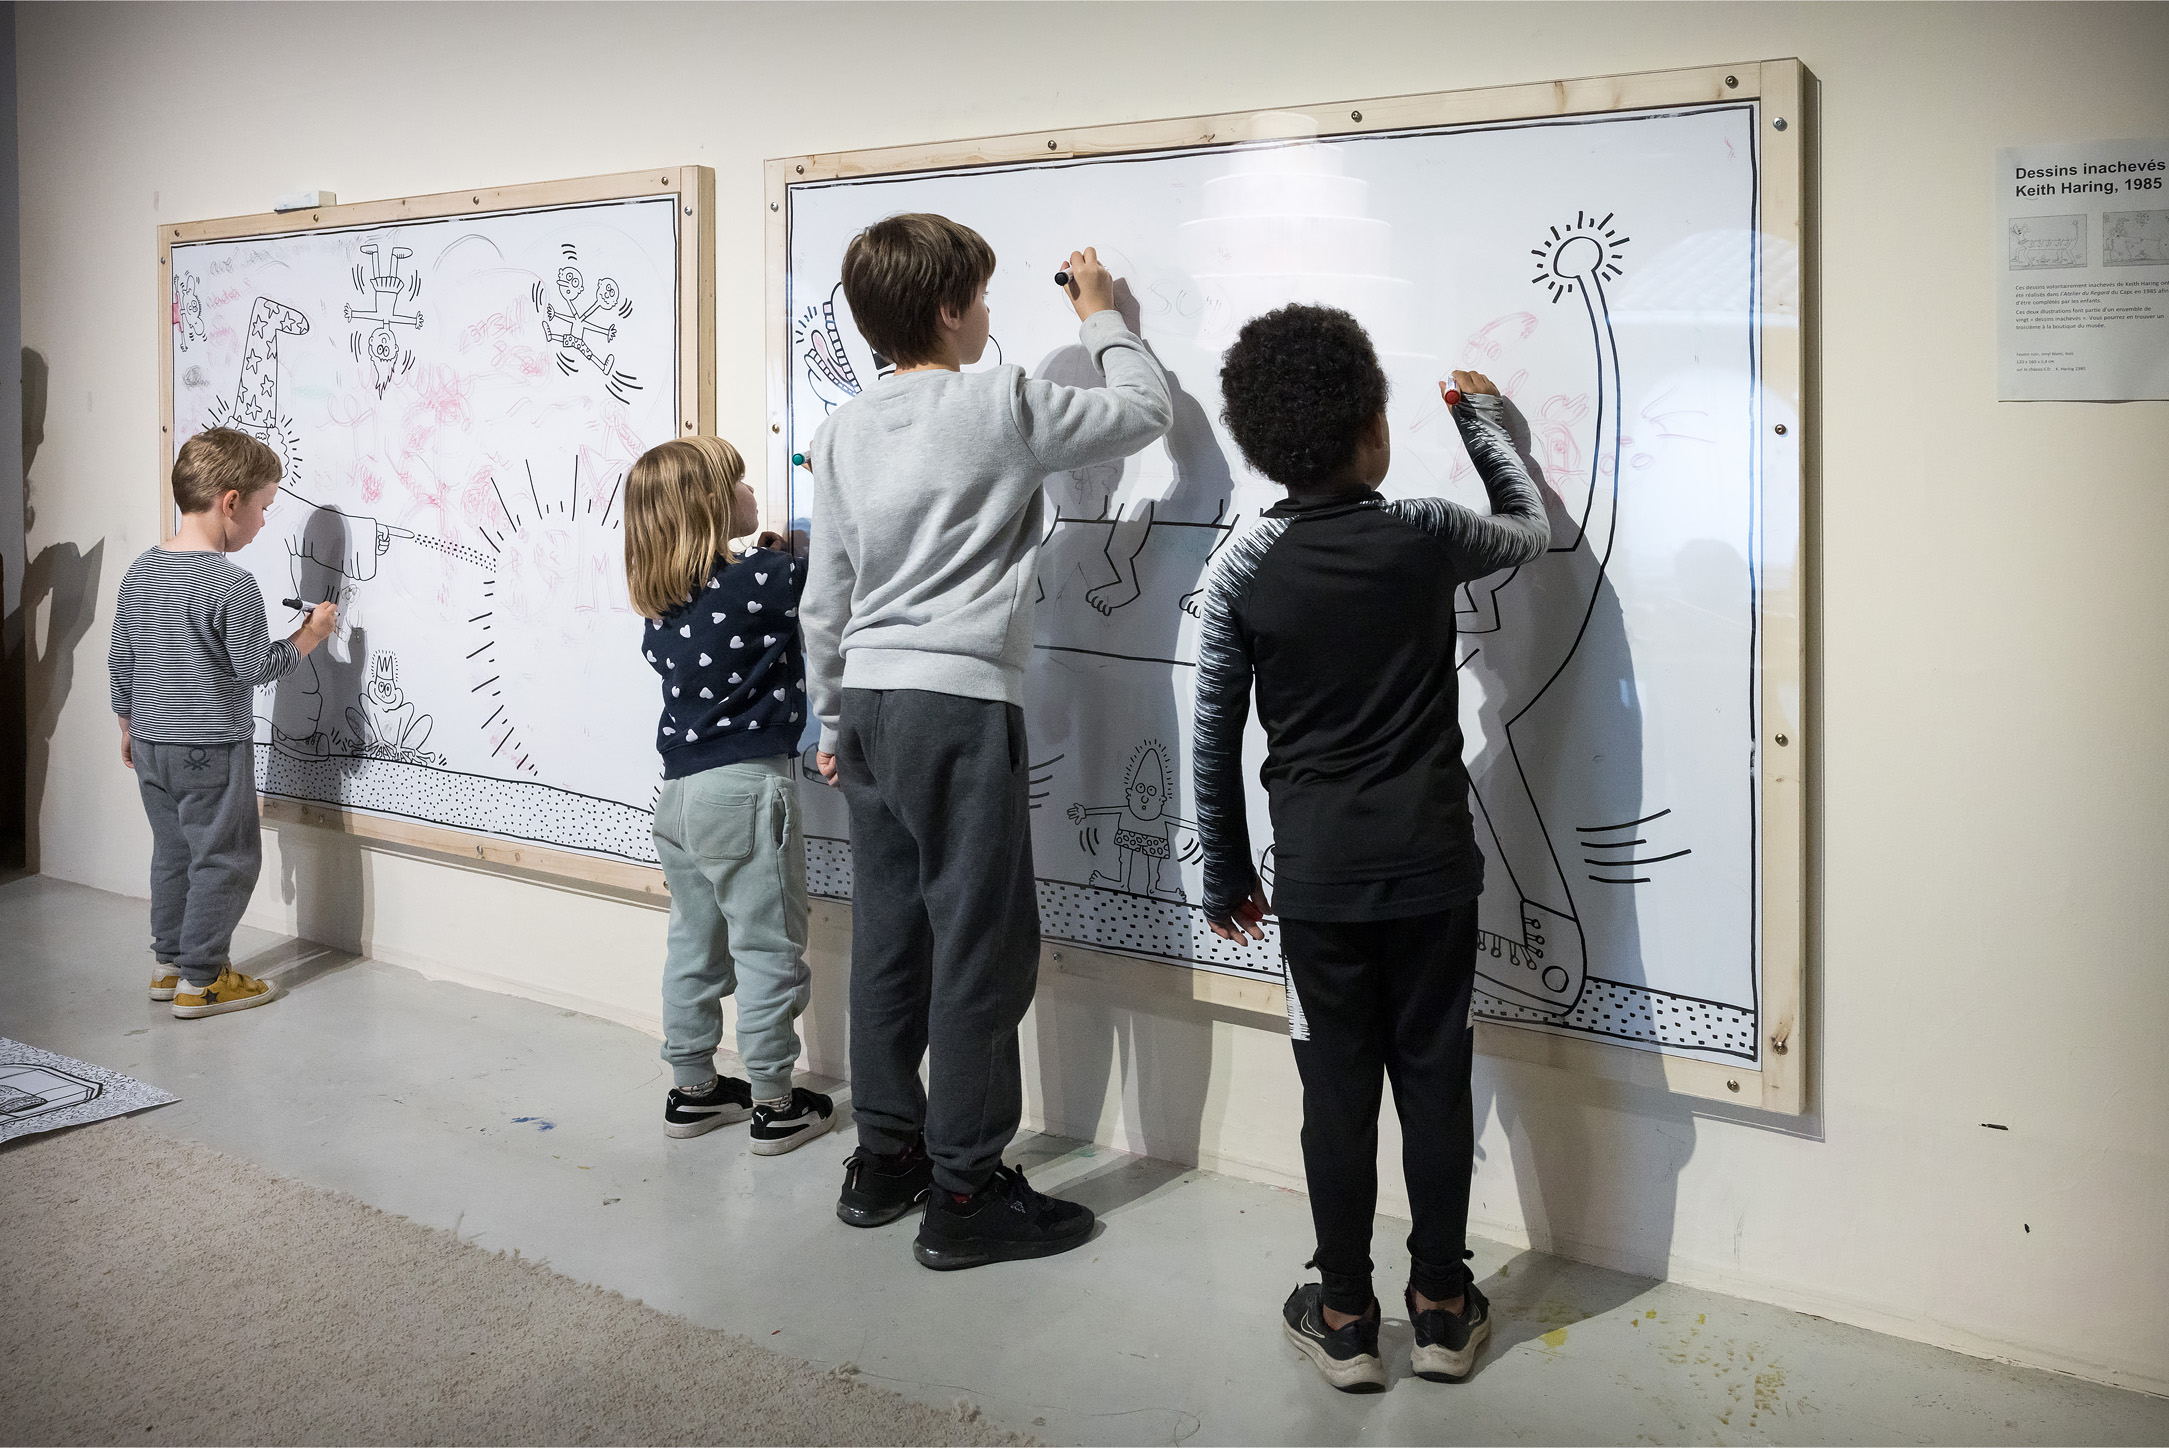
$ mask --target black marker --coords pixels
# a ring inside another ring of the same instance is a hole
[[[281,600],[282,605],[290,609],[306,612],[311,612],[318,605],[306,603],[297,598],[286,598]]]
[[[1057,285],[1066,288],[1071,284],[1071,277],[1069,271],[1063,270],[1056,273],[1054,279]]]

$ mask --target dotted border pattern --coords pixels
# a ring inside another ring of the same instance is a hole
[[[412,820],[507,839],[659,866],[650,811],[529,781],[508,780],[368,756],[338,755],[301,760],[263,742],[254,746],[257,789],[263,794]]]
[[[1532,1023],[1605,1037],[1723,1054],[1754,1061],[1757,1032],[1753,1010],[1660,991],[1628,983],[1589,977],[1574,1009],[1561,1015],[1508,1001],[1479,990],[1474,994],[1474,1016],[1507,1024]]]
[[[1238,945],[1214,935],[1206,926],[1201,906],[1042,878],[1036,883],[1042,933],[1045,939],[1161,960],[1167,963],[1278,983],[1282,980],[1281,950],[1275,923],[1266,921],[1266,940]],[[808,889],[811,894],[849,903],[853,886],[849,842],[825,837],[806,839]]]

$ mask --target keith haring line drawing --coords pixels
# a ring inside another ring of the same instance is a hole
[[[341,309],[346,320],[363,325],[350,335],[350,349],[358,360],[366,353],[373,369],[375,390],[381,398],[393,378],[411,369],[414,359],[412,351],[403,346],[393,328],[408,327],[419,331],[424,321],[419,307],[406,314],[399,310],[402,297],[410,302],[418,298],[422,280],[418,268],[409,278],[400,276],[400,263],[413,255],[410,248],[394,245],[390,250],[391,270],[382,270],[378,263],[380,248],[374,241],[358,248],[369,262],[355,264],[352,273],[355,288],[375,298],[373,307],[359,310],[350,302]]]
[[[211,425],[235,428],[258,438],[279,453],[285,482],[291,483],[298,475],[301,460],[298,435],[290,420],[280,412],[277,391],[278,336],[300,336],[309,333],[309,321],[301,311],[271,298],[259,296],[253,304],[244,346],[243,362],[232,404],[218,400],[211,407]]]
[[[425,764],[442,764],[445,756],[424,750],[434,722],[429,714],[421,713],[399,686],[397,654],[385,650],[371,656],[368,683],[355,704],[344,711],[354,751],[368,756]]]
[[[1067,811],[1068,820],[1081,826],[1079,843],[1086,853],[1098,857],[1100,834],[1090,820],[1113,817],[1112,842],[1117,852],[1117,868],[1111,873],[1094,868],[1087,883],[1180,902],[1186,898],[1177,868],[1161,872],[1169,862],[1186,863],[1203,857],[1195,824],[1169,812],[1175,785],[1166,747],[1157,740],[1145,740],[1133,751],[1126,770],[1124,803],[1118,805],[1090,808],[1074,802]]]
[[[175,274],[173,314],[180,350],[185,353],[193,342],[202,342],[206,336],[198,278],[191,272],[180,272]]]
[[[605,378],[605,389],[620,402],[630,402],[629,393],[643,388],[636,376],[617,367],[617,353],[611,350],[598,357],[596,343],[607,347],[618,341],[618,323],[633,316],[634,305],[615,278],[605,275],[596,281],[591,293],[578,265],[578,249],[569,242],[561,245],[561,263],[554,277],[554,292],[566,304],[562,312],[550,298],[541,279],[531,287],[531,299],[541,319],[545,338],[557,348],[556,360],[560,371],[570,376],[578,370],[581,358]]]
[[[871,347],[850,322],[840,282],[822,303],[806,305],[793,320],[793,341],[801,372],[825,415],[860,394],[871,384],[894,373],[897,364]],[[998,338],[990,335],[986,351],[979,361],[962,369],[969,372],[985,371],[1003,364],[1003,348]]]
[[[1477,667],[1487,705],[1498,713],[1503,740],[1490,739],[1470,775],[1479,826],[1492,837],[1486,854],[1505,870],[1518,901],[1514,930],[1482,929],[1477,968],[1486,988],[1513,1002],[1562,1013],[1574,1009],[1589,975],[1585,938],[1558,847],[1545,822],[1515,729],[1559,678],[1582,641],[1602,590],[1615,534],[1620,420],[1619,360],[1603,283],[1622,274],[1620,249],[1631,239],[1617,234],[1612,213],[1596,220],[1581,212],[1571,227],[1554,227],[1534,251],[1540,262],[1533,284],[1548,290],[1554,304],[1572,295],[1584,302],[1595,345],[1597,407],[1587,491],[1578,515],[1554,519],[1554,545],[1538,562],[1468,587],[1467,597],[1480,600],[1477,618],[1465,620],[1471,635],[1514,631],[1525,636],[1489,652],[1483,644],[1465,647],[1461,668]],[[1502,604],[1501,598],[1526,572],[1530,578]],[[1555,463],[1572,454],[1570,448],[1553,453]]]

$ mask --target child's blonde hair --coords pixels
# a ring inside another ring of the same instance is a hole
[[[755,519],[738,517],[736,493],[746,471],[741,456],[731,444],[718,437],[692,436],[663,443],[640,456],[627,475],[625,501],[626,576],[633,606],[644,617],[657,619],[688,600],[710,574],[717,556],[725,552],[729,540],[751,531]]]

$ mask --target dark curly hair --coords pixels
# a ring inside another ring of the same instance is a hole
[[[1248,321],[1224,356],[1221,374],[1222,418],[1252,469],[1291,491],[1317,490],[1329,485],[1354,456],[1361,430],[1387,405],[1388,384],[1368,334],[1349,312],[1325,306],[1293,303]]]

